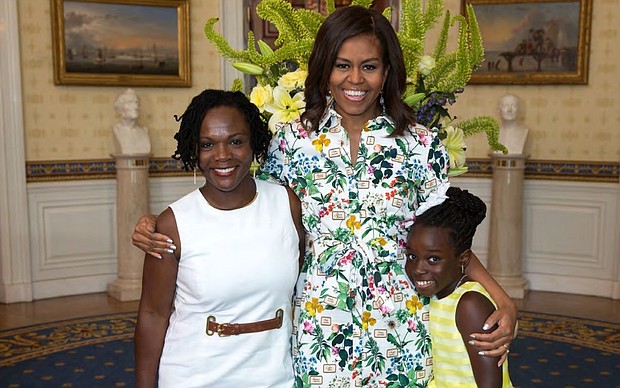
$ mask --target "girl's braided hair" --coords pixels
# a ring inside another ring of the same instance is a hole
[[[172,158],[182,161],[184,170],[189,171],[194,170],[198,164],[198,143],[201,125],[207,112],[214,107],[227,106],[236,108],[244,117],[249,126],[251,147],[256,161],[260,163],[266,158],[272,135],[268,128],[267,122],[255,105],[251,103],[243,93],[211,89],[207,89],[194,97],[185,111],[179,118],[176,114],[174,119],[181,124],[179,130],[173,137],[177,142],[177,148]]]
[[[417,217],[414,224],[414,228],[419,225],[435,227],[447,228],[451,230],[451,241],[456,250],[458,256],[466,250],[471,248],[473,237],[477,227],[485,218],[487,209],[485,204],[481,199],[465,190],[455,187],[450,187],[446,194],[448,198],[441,204],[430,208],[421,215]]]

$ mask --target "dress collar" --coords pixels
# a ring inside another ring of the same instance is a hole
[[[394,131],[394,123],[384,112],[373,119],[369,120],[366,126],[365,132],[373,132],[377,135],[388,136]],[[323,131],[326,127],[330,128],[341,124],[342,117],[335,109],[335,102],[331,98],[328,102],[327,107],[319,123],[319,132]],[[377,132],[379,131],[384,132],[383,134]]]

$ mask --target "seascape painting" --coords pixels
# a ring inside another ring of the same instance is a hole
[[[190,86],[189,73],[189,7],[188,0],[114,0],[96,1],[52,0],[52,18],[54,41],[55,82],[59,84],[72,84],[148,86]]]
[[[559,83],[576,75],[583,77],[587,62],[586,46],[589,41],[589,22],[583,19],[590,14],[582,11],[590,9],[581,1],[515,1],[491,2],[483,0],[468,0],[473,5],[479,24],[485,50],[485,60],[482,65],[472,76],[473,83],[493,83],[494,79],[498,83]]]
[[[133,5],[77,2],[66,1],[64,5],[65,59],[67,72],[104,73],[125,73],[148,74],[175,75],[179,73],[177,12],[174,8]]]

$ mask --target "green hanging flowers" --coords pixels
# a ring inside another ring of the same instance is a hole
[[[418,122],[423,125],[437,128],[450,156],[451,163],[450,176],[466,173],[464,138],[478,132],[485,132],[491,149],[495,151],[507,151],[498,141],[499,125],[493,117],[483,116],[457,122],[449,115],[449,106],[456,102],[457,97],[463,90],[471,76],[484,59],[484,51],[480,32],[472,5],[466,5],[466,16],[460,15],[452,16],[449,11],[444,11],[443,0],[402,0],[398,36],[404,56],[408,82],[403,99],[414,111]],[[277,121],[296,120],[304,112],[303,88],[307,70],[307,65],[317,32],[326,17],[314,10],[294,9],[287,0],[263,0],[258,5],[256,11],[259,17],[271,23],[278,29],[279,35],[275,42],[276,50],[272,49],[262,40],[256,40],[252,32],[248,32],[248,49],[235,51],[221,35],[213,29],[217,18],[209,19],[205,26],[205,35],[216,47],[222,56],[238,70],[256,77],[257,84],[250,93],[250,99],[269,119],[271,129]],[[432,29],[443,15],[443,21],[439,37],[431,54],[423,54],[427,32]],[[458,27],[457,48],[451,52],[446,51],[450,29]],[[353,0],[351,4],[369,8],[373,0]],[[334,0],[327,0],[328,14],[335,10]],[[234,87],[241,91],[242,84],[240,80],[234,82]],[[390,17],[391,11],[388,7],[383,16]]]

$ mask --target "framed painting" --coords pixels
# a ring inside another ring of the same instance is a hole
[[[485,50],[485,61],[472,75],[470,84],[587,84],[588,73],[592,4],[592,0],[462,0],[462,11],[467,3],[472,5],[479,24]]]
[[[50,0],[51,4],[54,74],[54,84],[69,85],[125,86],[180,87],[191,87],[189,43],[189,0]]]

